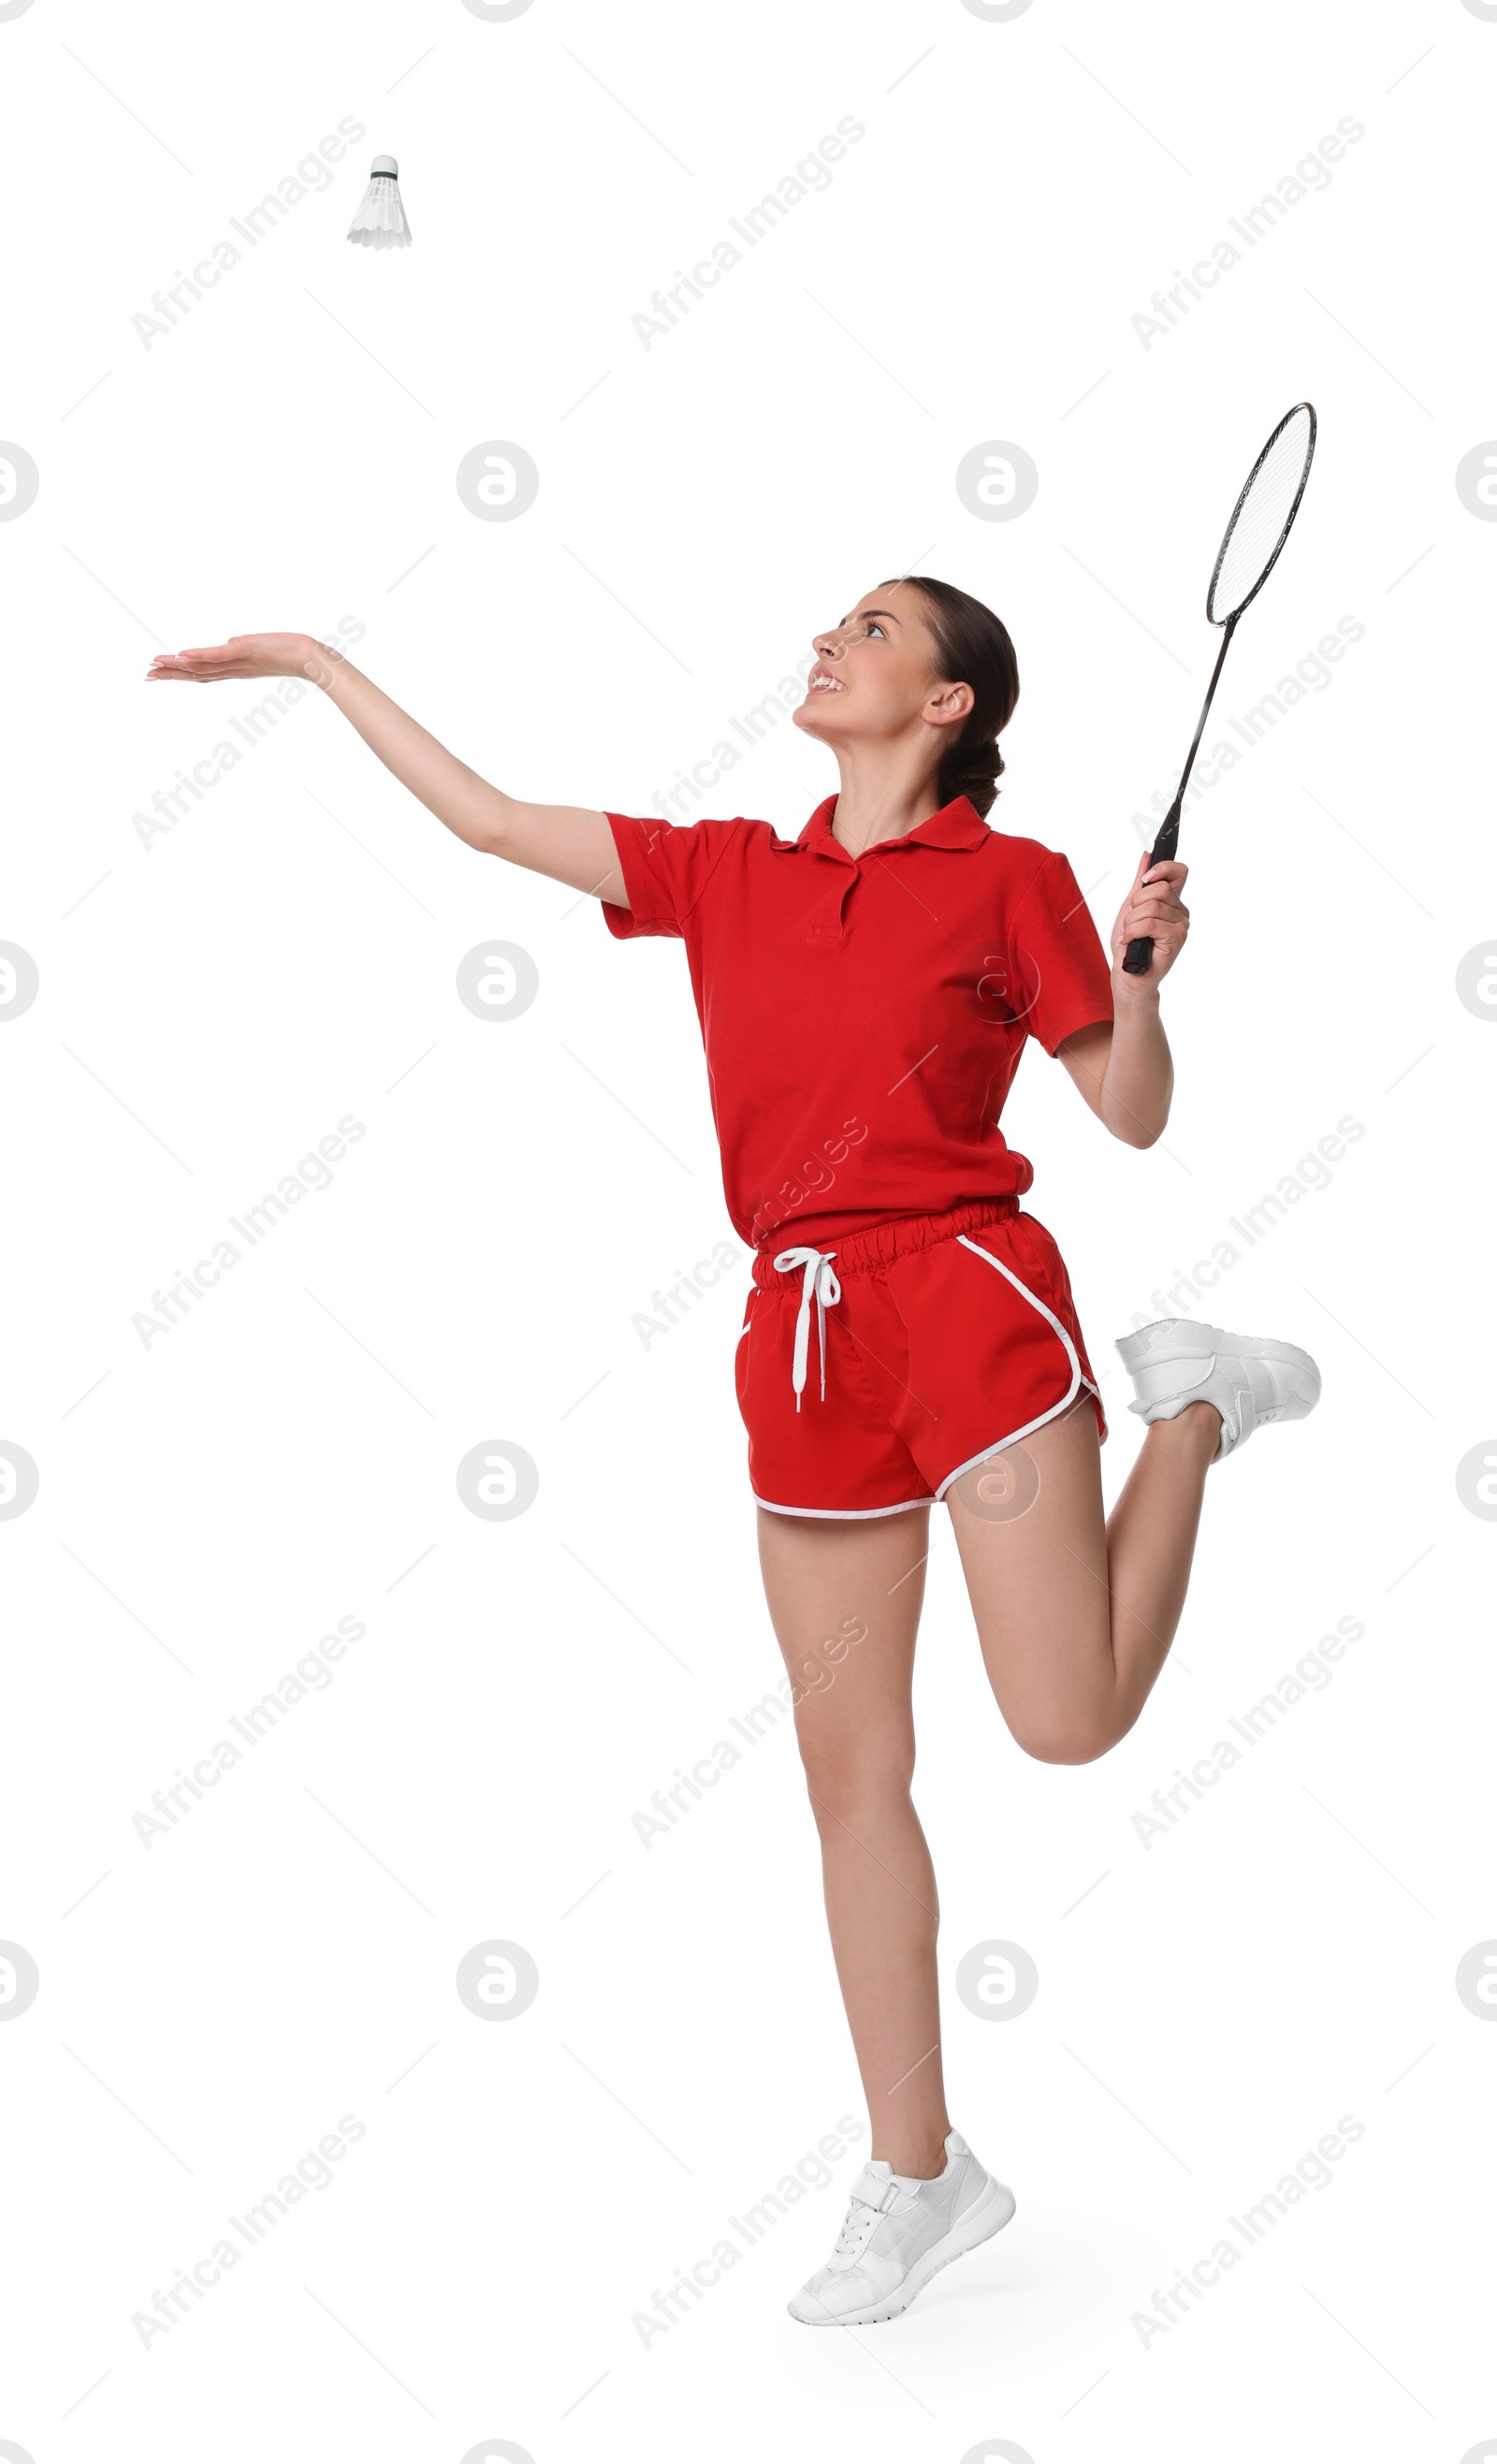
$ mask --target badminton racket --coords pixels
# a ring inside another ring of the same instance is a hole
[[[1211,574],[1206,605],[1207,622],[1222,627],[1222,640],[1174,802],[1156,836],[1149,865],[1176,856],[1182,801],[1228,649],[1239,620],[1258,593],[1278,560],[1299,510],[1313,456],[1317,429],[1314,407],[1307,402],[1295,406],[1278,424],[1255,462],[1232,512]],[[1154,944],[1148,936],[1132,939],[1123,961],[1124,971],[1138,976],[1148,972]]]

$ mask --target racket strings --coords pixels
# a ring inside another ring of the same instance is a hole
[[[1289,413],[1271,438],[1244,489],[1223,539],[1208,595],[1207,620],[1220,625],[1241,611],[1261,585],[1286,537],[1306,480],[1314,440],[1314,421],[1309,407],[1302,405]]]

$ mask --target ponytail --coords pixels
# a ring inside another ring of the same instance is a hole
[[[1019,693],[1017,659],[1007,629],[987,606],[955,586],[930,577],[910,575],[898,578],[922,594],[927,606],[936,672],[949,682],[967,682],[974,693],[973,708],[958,728],[950,731],[938,772],[937,792],[943,805],[963,795],[983,817],[994,803],[1004,764],[997,739],[1014,712]]]

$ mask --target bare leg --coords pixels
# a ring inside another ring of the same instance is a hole
[[[835,1962],[870,2117],[872,2155],[887,2158],[895,2171],[930,2179],[943,2170],[948,2129],[941,2065],[936,1946],[938,1911],[933,1865],[909,1793],[915,1756],[910,1685],[930,1535],[928,1508],[864,1521],[802,1519],[759,1509],[760,1554],[770,1615],[791,1677],[802,1693],[794,1716],[810,1798],[821,1839],[826,1903]]]
[[[868,1522],[793,1518],[759,1509],[759,1538],[766,1598],[787,1669],[800,1691],[796,1729],[822,1846],[825,1893],[833,1952],[871,2120],[871,2154],[888,2158],[894,2171],[929,2178],[941,2171],[949,2126],[941,2068],[936,1945],[939,1911],[930,1854],[909,1793],[914,1760],[911,1684],[929,1537],[929,1513],[916,1510]],[[1104,1524],[1096,1423],[1087,1403],[1023,1441],[1035,1478],[1009,1484],[1017,1500],[1035,1489],[1024,1510],[1007,1514],[1003,1475],[1022,1449],[964,1476],[948,1496],[988,1673],[1008,1727],[1024,1749],[1046,1760],[1081,1763],[1108,1750],[1133,1725],[1162,1665],[1182,1611],[1208,1465],[1219,1442],[1220,1418],[1210,1405],[1193,1404],[1176,1420],[1154,1423],[1110,1522]]]
[[[1220,1438],[1221,1417],[1209,1403],[1192,1403],[1176,1419],[1154,1422],[1111,1518],[1104,1525],[1098,1438],[1090,1403],[1085,1400],[955,1485],[947,1496],[989,1678],[1014,1738],[1032,1755],[1054,1762],[1087,1762],[1109,1750],[1134,1725],[1167,1656],[1183,1607],[1207,1471]]]

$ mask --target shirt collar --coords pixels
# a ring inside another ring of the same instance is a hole
[[[908,832],[877,843],[864,852],[882,855],[910,842],[948,848],[976,849],[993,833],[965,795],[957,797]],[[833,836],[831,826],[838,799],[834,794],[818,805],[795,843],[777,840],[773,843],[788,852],[805,848],[831,853],[850,863],[855,861]]]

